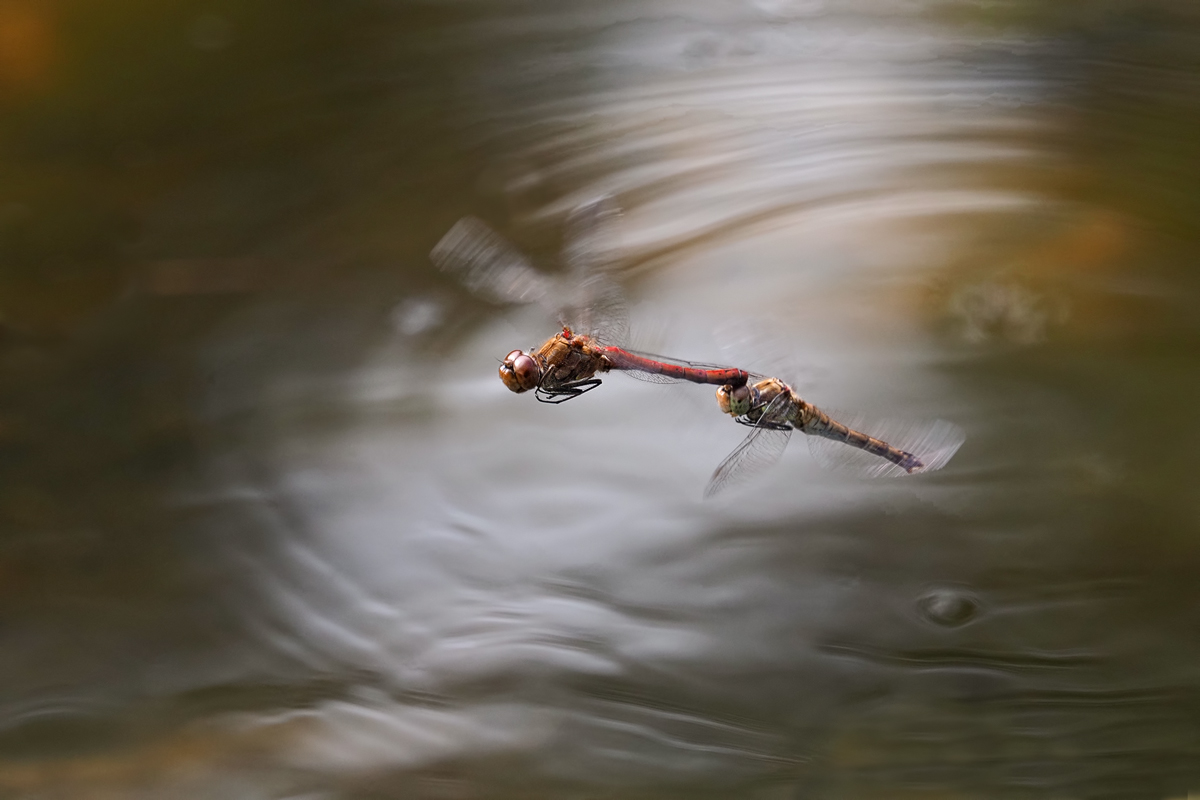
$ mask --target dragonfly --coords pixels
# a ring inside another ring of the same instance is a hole
[[[838,414],[832,415],[807,402],[786,383],[777,378],[769,377],[739,386],[725,385],[717,390],[718,407],[739,423],[753,428],[749,434],[715,470],[705,490],[705,497],[711,497],[727,487],[771,466],[781,457],[793,431],[799,430],[809,436],[810,451],[824,468],[861,477],[883,477],[939,470],[947,464],[966,439],[960,427],[943,420],[925,423],[868,422],[860,418]],[[874,436],[860,431],[858,427],[870,429]]]
[[[660,383],[680,381],[720,386],[745,387],[750,374],[737,368],[653,355],[623,347],[628,329],[628,315],[622,294],[605,272],[599,246],[616,212],[610,201],[602,198],[578,207],[568,218],[564,260],[568,269],[564,281],[535,269],[522,254],[478,218],[466,217],[458,221],[431,251],[430,258],[442,271],[455,275],[471,292],[490,300],[505,303],[541,303],[559,319],[561,330],[536,348],[510,350],[499,367],[500,379],[509,390],[520,394],[532,390],[539,401],[556,405],[579,396],[601,384],[600,374],[618,370],[638,379]]]

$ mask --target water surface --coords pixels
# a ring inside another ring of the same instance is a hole
[[[280,4],[10,3],[0,6],[0,529],[0,788],[15,797],[947,797],[1180,797],[1200,788],[1196,495],[1190,458],[1197,434],[1196,213],[1199,19],[1175,4],[1057,10],[1022,4],[756,2]],[[436,271],[426,254],[459,216],[475,213],[553,270],[571,209],[604,193],[624,210],[611,238],[597,245],[631,300],[635,346],[780,375],[814,403],[892,417],[952,419],[969,440],[944,472],[894,481],[856,481],[821,471],[798,440],[762,479],[705,503],[707,476],[745,432],[718,414],[709,386],[658,387],[611,375],[596,392],[556,408],[507,392],[496,378],[497,358],[551,336],[555,321],[539,309],[491,307]]]

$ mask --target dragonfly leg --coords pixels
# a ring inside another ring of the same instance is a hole
[[[770,430],[785,431],[789,431],[794,429],[790,423],[786,423],[763,421],[752,419],[748,415],[744,415],[734,419],[738,423],[750,427],[758,427]]]
[[[540,402],[551,404],[559,404],[583,394],[600,385],[602,380],[594,378],[593,379],[581,380],[557,386],[551,389],[540,387],[535,391],[535,395]]]

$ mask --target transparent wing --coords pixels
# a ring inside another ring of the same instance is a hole
[[[621,346],[628,340],[629,323],[628,311],[623,292],[607,275],[597,274],[587,277],[579,286],[579,298],[571,312],[576,328],[590,335],[601,344]]]
[[[627,306],[623,294],[611,275],[616,247],[616,223],[620,211],[610,196],[601,196],[576,208],[567,219],[564,247],[564,257],[574,291],[568,314],[576,327],[604,344],[621,345],[627,340],[629,323]]]
[[[637,380],[648,383],[661,384],[668,384],[680,382],[677,378],[657,373],[638,370],[620,369],[621,373]]]
[[[830,410],[824,410],[831,418],[853,429],[885,442],[894,447],[916,456],[926,465],[916,472],[928,472],[940,469],[948,463],[966,439],[965,434],[960,427],[944,420],[917,422],[897,420],[878,420],[859,414]],[[834,473],[861,478],[895,477],[909,474],[903,468],[880,457],[841,442],[817,436],[808,436],[810,452],[822,467]]]
[[[728,319],[715,327],[714,333],[720,345],[722,358],[767,377],[776,377],[787,382],[794,387],[805,387],[806,392],[825,376],[824,371],[813,366],[812,362],[801,359],[798,354],[804,350],[803,339],[788,320],[765,314],[755,316]]]
[[[781,429],[766,427],[765,423],[778,418],[788,399],[786,395],[779,395],[765,410],[759,422],[739,445],[715,470],[704,492],[704,498],[711,498],[729,486],[748,479],[774,465],[781,457],[791,436],[791,429]]]
[[[481,221],[473,217],[463,217],[447,232],[430,253],[431,260],[443,271],[456,277],[469,291],[490,301],[502,303],[525,303],[538,302],[546,305],[551,302],[553,283],[547,276],[534,269],[525,258],[502,237]],[[551,314],[557,313],[557,309],[550,308]]]

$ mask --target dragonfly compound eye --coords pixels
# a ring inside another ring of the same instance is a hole
[[[735,417],[739,417],[749,413],[753,403],[753,391],[750,386],[743,385],[735,388],[730,385],[723,385],[717,391],[717,399],[721,411]]]
[[[537,362],[529,355],[519,350],[514,350],[507,355],[499,370],[500,377],[506,386],[512,391],[518,393],[524,392],[536,387],[540,379],[540,369]]]

